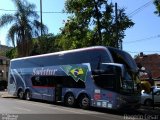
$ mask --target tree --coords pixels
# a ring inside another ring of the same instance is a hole
[[[65,12],[70,13],[71,13],[71,15],[63,28],[61,28],[63,36],[62,35],[62,39],[60,42],[64,47],[62,48],[69,49],[88,46],[93,45],[98,45],[111,46],[116,47],[116,44],[117,40],[119,41],[123,39],[125,35],[124,31],[128,28],[133,26],[134,24],[126,15],[124,9],[118,9],[117,19],[117,23],[114,21],[116,21],[114,13],[114,6],[111,2],[110,4],[105,0],[67,0],[65,3]]]
[[[58,45],[57,41],[59,36],[60,35],[56,35],[56,36],[52,34],[47,34],[38,38],[34,38],[33,41],[32,50],[30,55],[37,55],[41,54],[50,53],[62,50]]]
[[[157,15],[160,16],[160,0],[154,0],[154,4],[156,7],[156,9],[155,14],[159,14]]]
[[[68,21],[66,22],[65,27],[61,29],[62,31],[62,33],[59,40],[60,42],[59,41],[59,46],[63,46],[62,47],[64,50],[71,49],[79,48],[87,46],[90,46],[92,43],[91,37],[93,33],[92,31],[87,28],[87,27],[82,25],[78,23],[76,19],[74,17],[70,17]]]
[[[15,48],[10,49],[12,50],[7,51],[5,56],[11,59],[16,58],[18,56],[17,53],[17,49]]]
[[[41,28],[42,28],[44,34],[45,33],[47,32],[47,27],[39,22],[38,20],[37,22],[38,17],[39,17],[35,10],[35,5],[33,4],[28,3],[26,0],[12,0],[15,5],[15,6],[17,9],[15,13],[13,14],[5,14],[0,17],[0,28],[4,27],[7,25],[11,24],[11,26],[8,32],[7,38],[11,41],[14,47],[17,47],[18,57],[27,56],[30,54],[30,49],[32,45],[32,38],[35,37],[39,36]]]

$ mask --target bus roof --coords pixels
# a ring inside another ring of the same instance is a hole
[[[94,46],[90,47],[82,48],[77,49],[69,50],[57,52],[44,54],[31,56],[23,57],[19,58],[15,58],[10,61],[12,61],[21,60],[33,58],[43,57],[47,56],[56,55],[63,55],[67,53],[70,53],[83,51],[96,49],[100,49],[107,50],[107,47],[101,46]]]

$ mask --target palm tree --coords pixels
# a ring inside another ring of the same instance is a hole
[[[12,0],[15,5],[17,9],[15,13],[13,14],[5,14],[0,17],[0,28],[4,27],[10,24],[11,24],[11,26],[8,32],[7,37],[12,43],[14,47],[17,47],[18,55],[18,57],[27,56],[30,54],[32,43],[32,38],[39,36],[42,27],[43,34],[47,33],[47,28],[46,26],[42,24],[37,20],[39,17],[36,11],[35,10],[35,5],[33,4],[28,3],[26,0]]]

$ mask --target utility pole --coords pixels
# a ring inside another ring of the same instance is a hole
[[[101,27],[99,13],[99,11],[96,0],[94,0],[95,5],[95,9],[97,20],[97,26],[99,39],[97,40],[99,40],[99,44],[102,45],[102,40]]]
[[[42,23],[43,25],[42,18],[42,0],[40,0],[40,11],[41,23],[41,37],[42,35]]]
[[[118,23],[117,10],[117,3],[115,3],[115,18],[116,30],[116,48],[119,48],[119,45],[118,42],[119,44],[118,39],[118,24],[116,23]]]

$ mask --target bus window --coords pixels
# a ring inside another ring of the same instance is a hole
[[[119,77],[118,78],[118,74],[115,73],[119,72],[121,71],[117,68],[120,68],[115,66],[104,64],[100,64],[100,68],[94,71],[93,72],[95,84],[99,87],[104,89],[115,90],[117,85],[115,84],[119,83],[117,81]]]
[[[90,55],[89,53],[90,57],[91,69],[93,70],[98,68],[100,63],[110,63],[111,61],[109,56],[106,51],[90,51]]]
[[[109,75],[98,75],[94,76],[94,80],[96,85],[101,88],[106,89],[114,89],[115,79],[116,78],[115,75],[111,74]]]
[[[53,87],[58,84],[62,85],[63,87],[78,88],[85,88],[85,83],[83,81],[79,80],[78,81],[77,83],[71,76],[35,76],[31,78],[32,84],[34,86],[44,86]]]
[[[34,86],[47,86],[47,81],[45,77],[37,76],[31,78],[32,84]]]
[[[65,87],[76,88],[85,88],[85,83],[83,81],[79,80],[78,81],[77,83],[71,76],[61,76],[62,81],[62,85]]]
[[[48,85],[50,87],[54,87],[56,85],[56,81],[55,81],[54,77],[50,76],[51,77],[47,77]]]

